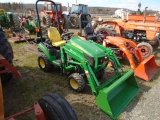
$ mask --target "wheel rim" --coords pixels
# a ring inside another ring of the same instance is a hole
[[[149,54],[150,51],[148,47],[144,46],[140,46],[139,48],[141,52],[142,55],[144,56],[148,54]]]
[[[40,61],[40,66],[43,68],[45,68],[45,62],[43,58],[40,58],[39,63]]]
[[[78,85],[77,81],[73,78],[70,79],[70,84],[72,88],[76,90],[77,88],[78,90]]]

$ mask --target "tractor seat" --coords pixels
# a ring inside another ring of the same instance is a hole
[[[66,41],[62,40],[61,36],[58,30],[56,29],[58,28],[52,27],[50,28],[48,28],[48,37],[51,42],[52,45],[56,47],[59,47],[65,45]]]
[[[84,30],[85,33],[88,40],[89,39],[95,41],[97,40],[97,36],[93,31],[91,27],[85,27]]]

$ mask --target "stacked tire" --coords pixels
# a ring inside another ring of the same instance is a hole
[[[8,41],[7,40],[7,39],[4,33],[2,28],[0,28],[0,53],[11,65],[12,63],[13,57],[13,53],[12,48]],[[8,80],[12,79],[12,75],[13,77],[12,73],[2,73],[4,74],[0,74],[2,82],[8,81]],[[5,68],[0,68],[3,69]]]

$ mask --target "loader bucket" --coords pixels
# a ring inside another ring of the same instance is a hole
[[[150,57],[142,61],[138,67],[134,70],[135,76],[136,76],[144,80],[149,81],[151,80],[154,75],[155,75],[158,70],[158,67],[155,61],[155,57],[156,56],[152,55]]]
[[[113,83],[108,87],[104,88],[99,91],[99,93],[96,98],[96,102],[99,108],[104,112],[110,116],[111,118],[116,119],[119,115],[124,109],[131,101],[137,94],[139,91],[140,90],[135,79],[133,70],[130,70],[121,77],[115,82]]]

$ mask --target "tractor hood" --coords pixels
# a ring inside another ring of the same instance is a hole
[[[72,37],[70,40],[70,44],[75,47],[82,51],[86,54],[92,57],[100,57],[105,56],[105,52],[100,48],[97,46],[96,45],[93,41],[87,41],[82,39],[78,37]]]

